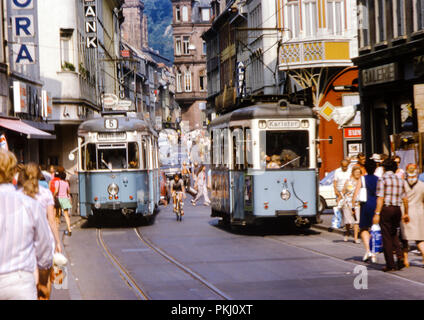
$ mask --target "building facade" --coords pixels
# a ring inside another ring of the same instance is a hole
[[[0,75],[1,79],[0,90],[0,128],[6,138],[9,149],[16,154],[19,162],[27,162],[32,161],[39,162],[43,153],[42,144],[43,139],[55,139],[54,126],[46,122],[47,116],[47,107],[42,100],[43,83],[40,77],[39,52],[40,46],[38,28],[39,21],[37,13],[38,7],[38,1],[29,0],[24,2],[14,1],[2,1],[1,8],[3,17],[1,31]]]
[[[300,89],[312,88],[313,104],[320,118],[319,136],[322,140],[319,145],[320,157],[322,162],[320,173],[321,178],[327,173],[337,168],[343,158],[353,155],[353,143],[349,151],[346,145],[351,142],[349,137],[344,137],[344,125],[336,124],[334,117],[337,112],[336,108],[359,103],[357,69],[349,69],[353,64],[351,59],[358,55],[357,23],[357,7],[356,0],[277,0],[277,9],[278,25],[282,39],[279,57],[279,70],[289,77],[292,83]],[[362,147],[360,142],[356,150],[356,155]],[[332,143],[328,143],[328,139],[332,137]],[[287,84],[282,80],[281,85]],[[352,126],[351,122],[345,126]]]
[[[174,45],[174,71],[176,79],[176,100],[181,108],[182,116],[182,121],[188,123],[190,130],[199,129],[203,128],[206,123],[206,108],[207,86],[206,63],[206,45],[201,37],[204,32],[210,28],[211,24],[211,8],[209,0],[199,0],[195,1],[181,0],[172,0],[173,10],[173,24],[172,22]]]
[[[121,27],[122,38],[133,46],[140,51],[144,48],[148,48],[148,36],[147,21],[147,17],[144,13],[144,2],[140,0],[126,0],[122,8],[125,19]]]
[[[117,60],[119,56],[120,31],[119,26],[122,20],[119,10],[124,1],[110,0],[97,0],[88,2],[83,0],[62,0],[59,7],[54,0],[39,1],[38,11],[40,42],[40,55],[39,64],[41,72],[41,79],[44,84],[45,91],[44,98],[50,102],[48,117],[48,123],[56,125],[57,141],[44,146],[42,163],[64,166],[70,173],[77,163],[68,159],[69,152],[77,146],[77,127],[89,117],[98,116],[102,108],[102,95],[107,93],[112,94],[119,94]]]
[[[392,154],[397,153],[403,155],[403,167],[408,162],[418,163],[422,170],[422,132],[424,132],[423,113],[424,104],[423,95],[424,73],[424,0],[398,0],[394,1],[376,0],[359,0],[359,22],[358,26],[359,38],[359,56],[353,61],[359,68],[360,87],[362,114],[362,127],[365,134],[364,138],[365,150],[367,154],[376,153]]]

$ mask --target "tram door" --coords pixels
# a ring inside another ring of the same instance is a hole
[[[153,213],[155,200],[154,196],[155,194],[155,189],[154,176],[155,172],[154,167],[152,141],[151,137],[146,137],[146,148],[148,164],[147,163],[148,169],[148,173],[149,195],[149,213]]]
[[[243,168],[244,164],[243,139],[243,132],[241,127],[239,128],[231,128],[231,134],[232,162],[232,167],[230,171],[231,208],[231,212],[234,219],[244,219],[244,175]]]

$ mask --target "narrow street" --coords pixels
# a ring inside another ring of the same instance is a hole
[[[424,269],[420,263],[421,257],[411,255],[411,268],[388,274],[381,271],[385,258],[380,254],[376,265],[362,263],[363,246],[352,242],[345,243],[339,234],[313,229],[305,233],[282,230],[281,226],[267,226],[246,230],[232,231],[219,225],[218,220],[210,217],[209,208],[201,205],[193,207],[186,202],[186,213],[182,222],[177,222],[170,206],[162,208],[153,225],[136,227],[124,226],[123,222],[105,221],[100,228],[88,226],[85,219],[76,223],[72,237],[63,237],[70,270],[67,289],[53,289],[52,299],[134,300],[253,300],[315,299],[420,299],[424,293]],[[367,266],[368,276],[367,289],[358,290],[354,288],[355,268],[359,265]]]

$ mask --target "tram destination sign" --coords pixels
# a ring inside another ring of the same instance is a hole
[[[298,120],[273,120],[267,122],[267,125],[269,129],[292,128],[299,128],[300,126],[300,121]]]

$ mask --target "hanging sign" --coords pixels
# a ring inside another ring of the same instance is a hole
[[[84,0],[85,25],[86,39],[86,47],[89,48],[97,48],[98,44],[97,39],[97,19],[96,4],[96,0]]]

